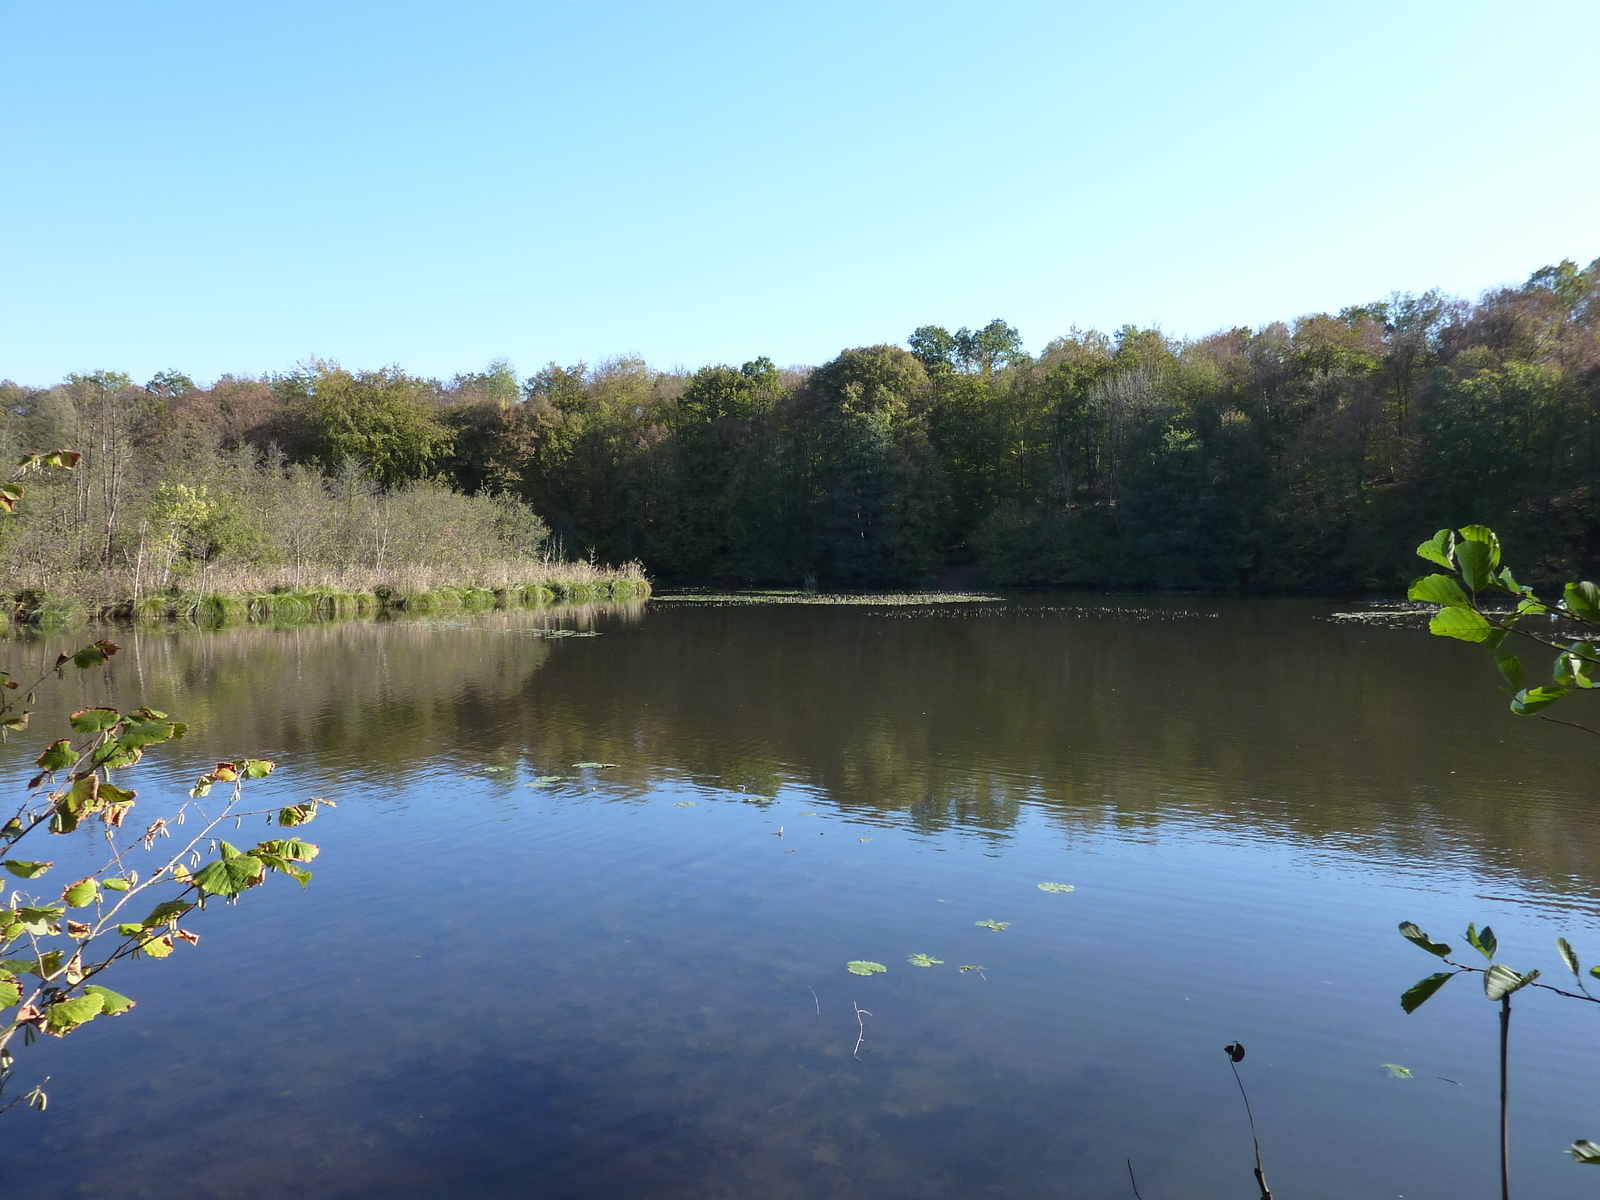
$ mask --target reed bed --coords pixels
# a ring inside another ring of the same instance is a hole
[[[314,566],[265,568],[232,564],[192,572],[179,584],[155,590],[129,569],[19,573],[4,582],[0,607],[11,621],[41,626],[60,626],[89,620],[190,621],[212,624],[246,621],[301,621],[345,617],[387,610],[418,612],[475,611],[549,603],[640,599],[650,595],[650,584],[638,562],[611,567],[584,562],[527,560],[480,563],[468,579],[457,570],[414,563],[382,570],[364,566]]]

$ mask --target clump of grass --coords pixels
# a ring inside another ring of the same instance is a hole
[[[135,593],[135,573],[125,569],[54,571],[9,581],[8,608],[13,620],[54,627],[90,619],[186,620],[216,623],[245,620],[286,622],[349,617],[390,608],[414,612],[479,611],[507,607],[534,607],[548,603],[638,599],[650,596],[650,584],[638,562],[615,567],[550,560],[515,560],[479,564],[469,578],[447,568],[414,563],[382,570],[366,566],[275,568],[222,564],[205,569],[202,586],[190,592],[177,587]]]

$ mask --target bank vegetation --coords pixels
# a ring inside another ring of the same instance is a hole
[[[85,454],[80,470],[42,485],[0,543],[0,581],[10,593],[58,591],[127,610],[219,592],[238,597],[307,590],[365,594],[573,587],[633,594],[647,586],[638,566],[612,572],[595,564],[645,562],[653,576],[677,584],[910,585],[957,579],[1004,585],[1345,591],[1400,588],[1414,573],[1415,530],[1484,522],[1498,527],[1537,581],[1600,568],[1600,266],[1565,261],[1471,301],[1413,293],[1188,340],[1129,324],[1111,333],[1073,329],[1032,354],[1003,319],[975,329],[921,326],[901,345],[851,348],[817,368],[780,368],[767,359],[662,372],[635,358],[546,367],[523,379],[504,361],[445,381],[312,359],[278,375],[224,377],[205,387],[172,370],[140,384],[111,370],[79,373],[54,386],[0,385],[0,451],[73,448]]]

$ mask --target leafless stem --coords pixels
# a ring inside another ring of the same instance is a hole
[[[1260,1200],[1274,1200],[1265,1180],[1262,1165],[1258,1139],[1250,1103],[1237,1069],[1237,1065],[1231,1053],[1229,1061],[1242,1097],[1244,1101],[1251,1130],[1256,1162],[1254,1173],[1260,1192]],[[1241,1047],[1241,1058],[1243,1052]]]
[[[1564,720],[1541,713],[1535,714],[1542,720],[1576,729],[1595,736],[1600,736],[1600,731],[1574,722]]]
[[[808,984],[808,989],[814,997],[814,1001],[816,1005],[816,1012],[818,1017],[820,1018],[820,1001],[815,992]]]
[[[1143,1200],[1138,1188],[1131,1163],[1131,1159],[1126,1159],[1130,1181],[1136,1200]]]
[[[859,1051],[864,1041],[864,1027],[863,1016],[875,1015],[868,1011],[860,1009],[856,1002],[852,1001],[852,1005],[858,1019],[858,1040],[853,1051],[853,1056],[859,1062]]]

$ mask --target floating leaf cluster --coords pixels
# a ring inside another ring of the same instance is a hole
[[[1002,597],[984,594],[952,592],[885,593],[868,594],[814,593],[791,591],[759,591],[730,593],[682,593],[652,596],[653,603],[715,607],[787,604],[791,605],[868,607],[888,607],[992,603],[1000,601]]]

